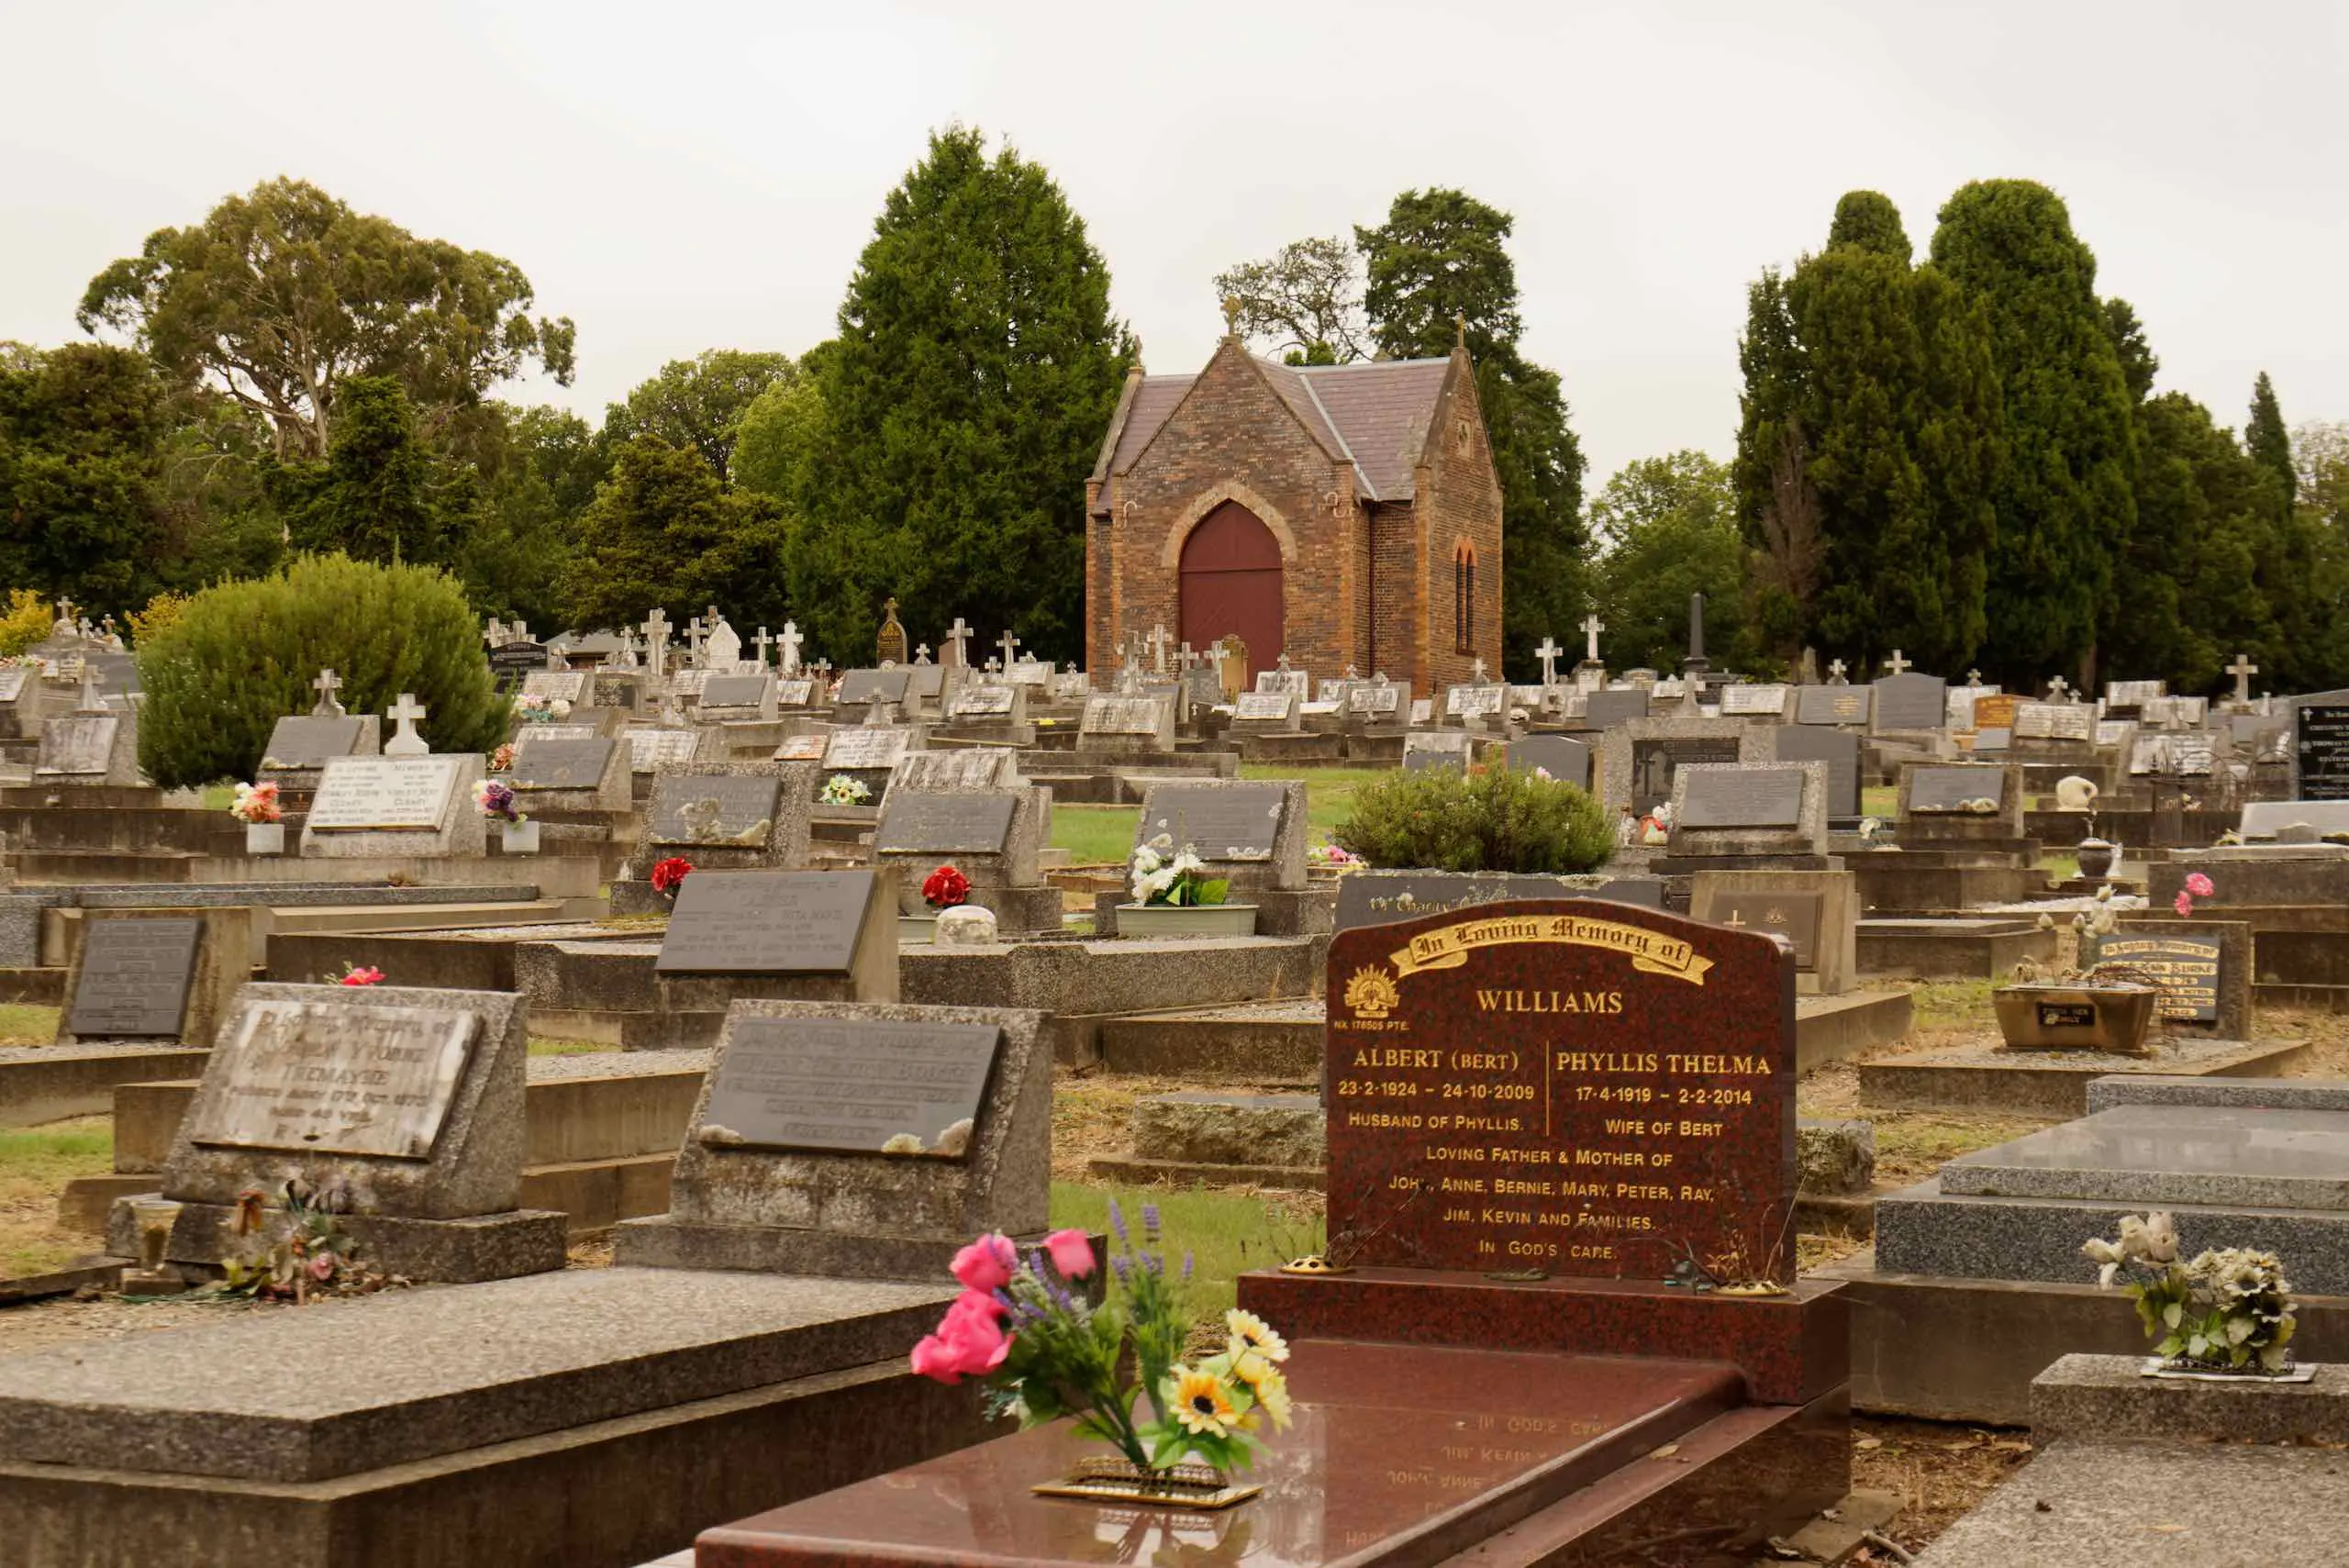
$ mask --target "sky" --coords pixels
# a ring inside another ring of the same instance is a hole
[[[577,383],[509,383],[502,396],[558,401],[592,417],[666,361],[719,346],[799,351],[825,338],[882,200],[943,125],[976,125],[1051,170],[1109,264],[1115,311],[1137,330],[1152,371],[1196,369],[1221,329],[1212,275],[1293,239],[1378,222],[1398,191],[1446,183],[1513,213],[1527,355],[1559,371],[1596,488],[1626,462],[1688,447],[1731,455],[1738,416],[1737,344],[1750,281],[1822,242],[1837,195],[1865,186],[1894,198],[1921,254],[1942,200],[1968,179],[2026,176],[2054,187],[2099,261],[2099,290],[2132,300],[2163,363],[2159,380],[2239,427],[2257,372],[2272,373],[2288,421],[2349,418],[2339,258],[2349,253],[2349,206],[2337,198],[2349,138],[2338,99],[2349,47],[2349,8],[2332,4],[1221,4],[1163,6],[429,4],[386,7],[83,1],[0,9],[0,337],[49,345],[80,337],[72,312],[90,277],[158,228],[195,223],[221,196],[291,174],[417,232],[508,257],[530,276],[540,310],[578,323]]]

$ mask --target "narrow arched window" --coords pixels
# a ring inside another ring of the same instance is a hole
[[[1475,595],[1476,560],[1474,546],[1464,540],[1456,545],[1454,558],[1455,635],[1455,653],[1471,656],[1475,651]]]

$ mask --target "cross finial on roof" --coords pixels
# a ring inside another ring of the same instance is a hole
[[[1240,336],[1239,322],[1241,312],[1241,303],[1237,295],[1228,295],[1221,299],[1221,307],[1227,328],[1227,337],[1235,339]]]
[[[1465,348],[1465,322],[1464,314],[1455,312],[1455,346],[1464,349]]]

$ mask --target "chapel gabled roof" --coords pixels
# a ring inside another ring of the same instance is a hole
[[[1366,499],[1390,501],[1410,499],[1414,474],[1452,361],[1446,357],[1401,361],[1375,361],[1331,366],[1292,366],[1257,358],[1252,361],[1308,433],[1334,460],[1351,462]],[[1142,376],[1117,430],[1101,477],[1129,473],[1198,378],[1196,374]]]

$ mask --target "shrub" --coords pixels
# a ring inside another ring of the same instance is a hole
[[[413,692],[429,711],[418,728],[435,751],[485,751],[504,739],[509,703],[495,689],[469,606],[456,580],[436,568],[362,562],[335,555],[298,558],[274,577],[223,584],[193,595],[165,625],[146,627],[136,651],[147,698],[140,714],[139,759],[150,777],[165,787],[187,787],[253,774],[278,717],[308,711],[317,699],[310,684],[321,667],[332,667],[345,683],[338,696],[351,713],[383,712],[401,692]]]
[[[54,625],[50,606],[39,592],[20,587],[10,592],[5,613],[0,613],[0,657],[14,657],[24,653],[49,637]]]
[[[1604,863],[1614,848],[1613,829],[1598,802],[1571,784],[1505,769],[1437,767],[1396,772],[1355,793],[1351,817],[1332,832],[1332,841],[1379,867],[1564,874],[1590,872]]]

